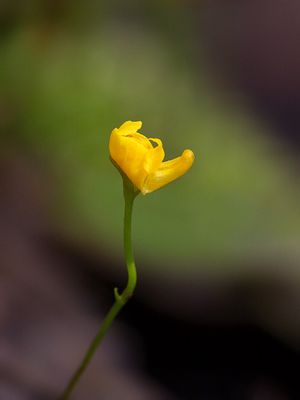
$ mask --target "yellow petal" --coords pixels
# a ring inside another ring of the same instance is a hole
[[[143,145],[146,149],[150,150],[152,147],[151,143],[147,137],[137,132],[131,134],[128,134],[126,137],[136,140],[139,144]]]
[[[150,143],[153,142],[157,144],[156,148],[151,145],[151,148],[145,155],[143,163],[143,167],[147,174],[148,175],[152,173],[159,168],[163,160],[165,155],[161,140],[156,138],[150,138],[149,141]]]
[[[137,132],[142,126],[142,122],[140,121],[127,121],[121,125],[120,128],[117,128],[113,131],[117,131],[118,134],[136,139],[141,144],[143,144],[146,148],[151,149],[152,147],[151,143],[147,137]]]
[[[192,165],[194,161],[194,153],[190,150],[184,150],[181,156],[169,161],[163,162],[157,170],[152,173],[148,175],[141,190],[143,194],[147,194],[164,186],[183,175],[189,170]]]
[[[111,134],[109,145],[110,155],[114,161],[133,183],[136,187],[140,188],[146,177],[146,172],[143,167],[143,160],[148,149],[152,149],[151,144],[147,138],[140,134],[134,132],[133,127],[134,129],[140,124],[128,122],[124,129],[125,122],[120,129],[114,129]]]
[[[140,121],[126,121],[117,129],[121,134],[126,135],[128,134],[137,132],[142,126],[142,122]]]

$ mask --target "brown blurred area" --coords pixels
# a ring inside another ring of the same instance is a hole
[[[236,91],[245,95],[255,111],[273,125],[279,136],[291,144],[291,149],[299,152],[300,110],[300,48],[299,44],[300,32],[299,16],[300,12],[300,4],[298,0],[259,0],[247,1],[231,0],[227,1],[215,0],[207,2],[201,7],[199,3],[199,30],[206,39],[206,48],[217,71],[225,80],[229,79]]]
[[[86,277],[82,270],[85,252],[69,248],[68,244],[58,240],[49,228],[50,222],[47,216],[48,184],[44,179],[47,173],[41,174],[32,161],[14,151],[7,151],[1,154],[0,177],[1,196],[0,205],[0,249],[1,281],[0,288],[1,296],[0,319],[1,332],[0,353],[0,399],[55,399],[65,385],[85,351],[88,344],[99,328],[99,324],[112,298],[111,293],[103,295],[107,290],[101,282],[101,276],[97,277],[97,289],[106,300],[100,301],[97,308],[92,300],[92,296],[84,295],[83,287],[91,278]],[[134,356],[130,352],[124,338],[122,324],[118,321],[102,351],[96,357],[72,398],[104,399],[171,399],[163,389],[143,376],[135,366]],[[101,263],[107,262],[106,257],[98,257],[97,268],[101,271]],[[94,259],[85,260],[94,267]],[[124,336],[129,344],[133,339],[128,338]],[[110,266],[106,263],[105,268]]]
[[[142,287],[113,328],[72,398],[105,399],[173,399],[195,398],[204,392],[209,399],[217,399],[231,393],[234,398],[256,399],[260,400],[296,399],[298,394],[298,356],[297,351],[300,329],[298,317],[299,297],[298,284],[279,275],[271,277],[253,273],[252,277],[225,281],[203,276],[201,282],[186,277],[179,280],[162,275],[143,274],[141,280]],[[1,254],[1,296],[0,399],[55,399],[80,359],[112,299],[110,288],[120,280],[113,271],[110,259],[104,254],[91,255],[83,248],[74,247],[63,239],[58,240],[47,216],[48,189],[44,177],[26,157],[15,152],[6,152],[2,157],[0,171],[1,198],[0,207],[1,228],[0,232]],[[271,336],[268,331],[279,331],[296,345],[294,349]],[[203,366],[197,365],[198,357],[202,358]]]

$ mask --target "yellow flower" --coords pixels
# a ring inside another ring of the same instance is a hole
[[[112,160],[117,166],[144,195],[154,191],[164,186],[183,175],[189,170],[193,163],[194,159],[194,153],[190,150],[184,150],[181,156],[169,161],[162,162],[165,155],[161,140],[156,138],[148,138],[138,132],[142,125],[141,121],[132,122],[128,121],[122,124],[120,128],[116,128],[112,131],[109,144],[110,156]]]

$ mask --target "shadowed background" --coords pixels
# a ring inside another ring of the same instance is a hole
[[[297,19],[300,9],[297,0],[224,1],[112,1],[108,2],[30,1],[22,3],[2,0],[0,7],[1,38],[0,43],[0,247],[0,399],[54,399],[62,389],[113,300],[113,286],[123,287],[126,281],[122,249],[122,227],[123,205],[121,179],[107,157],[110,131],[128,119],[143,121],[142,134],[163,139],[167,159],[177,156],[186,148],[191,148],[196,156],[195,165],[185,177],[158,192],[137,199],[134,212],[133,236],[139,280],[136,294],[117,321],[74,395],[74,399],[205,399],[270,400],[299,398],[300,293],[299,250],[300,219],[298,162],[300,117],[299,45],[300,29]]]

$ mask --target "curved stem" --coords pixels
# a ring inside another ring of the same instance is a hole
[[[124,221],[124,250],[128,274],[128,279],[126,287],[120,295],[117,288],[114,289],[115,300],[112,306],[106,315],[102,324],[98,332],[92,341],[81,363],[71,378],[59,400],[68,400],[75,387],[78,383],[82,375],[86,369],[108,330],[118,314],[133,294],[136,284],[137,278],[136,269],[132,250],[131,231],[132,212],[134,200],[138,192],[137,193],[131,183],[124,177],[124,198],[125,202]]]

